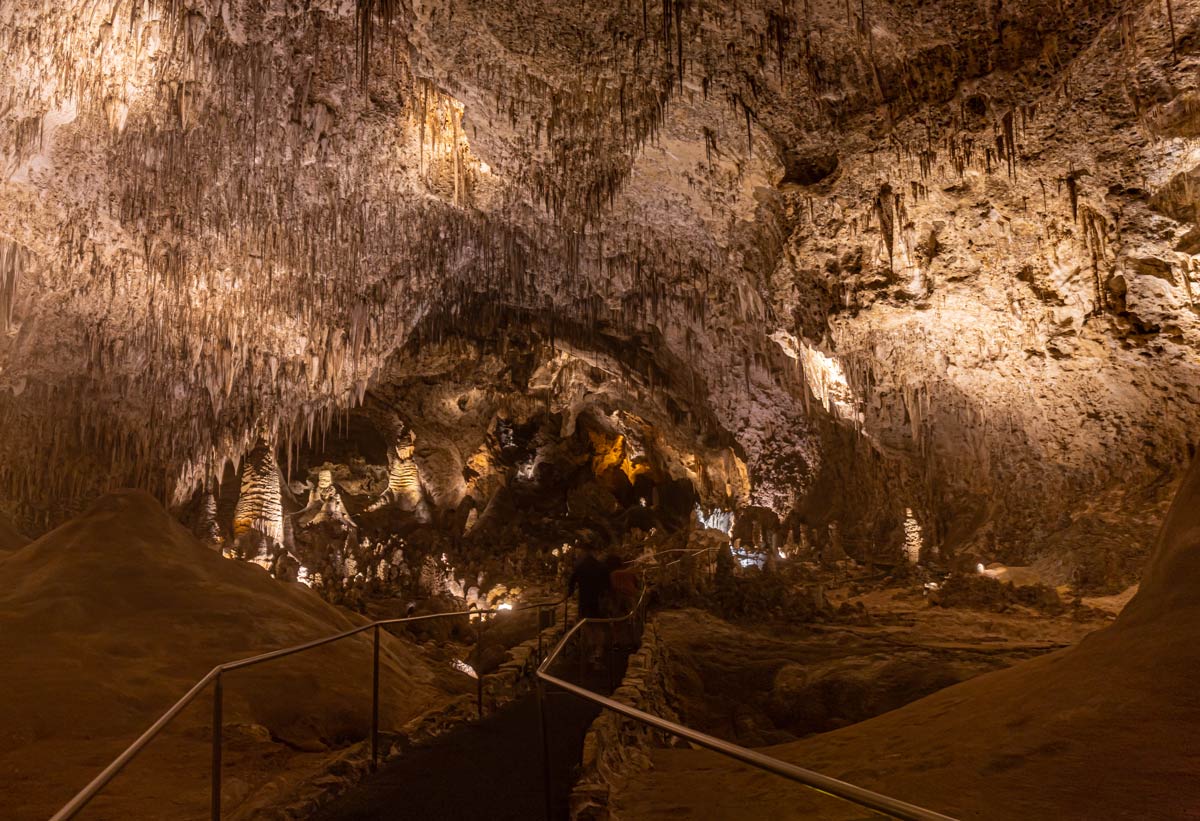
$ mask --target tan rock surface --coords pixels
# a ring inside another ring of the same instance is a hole
[[[278,583],[257,566],[225,559],[196,542],[144,492],[126,491],[104,497],[90,511],[0,560],[0,570],[10,582],[0,593],[0,722],[4,738],[0,759],[6,817],[32,819],[50,816],[216,664],[340,632],[357,623],[301,585]],[[369,637],[360,637],[267,665],[229,673],[224,683],[231,810],[260,783],[284,767],[305,767],[305,753],[363,737],[370,721],[371,647]],[[206,815],[211,696],[204,694],[96,800],[97,817],[193,817]],[[381,725],[395,728],[467,687],[447,666],[436,668],[410,643],[385,636],[381,660]]]
[[[361,1],[367,39],[356,43],[353,5],[243,0],[93,9],[40,1],[5,10],[0,26],[5,107],[0,349],[4,504],[27,530],[44,531],[106,488],[130,483],[177,502],[252,446],[257,422],[294,444],[387,381],[383,363],[420,327],[451,338],[486,324],[582,328],[574,347],[609,351],[669,396],[673,407],[738,443],[749,471],[751,500],[785,514],[797,503],[836,511],[848,541],[869,539],[911,509],[937,539],[1019,565],[1053,554],[1089,585],[1114,592],[1134,580],[1196,430],[1199,385],[1193,195],[1196,2],[1172,0],[1172,27],[1161,2],[1019,3],[987,11],[957,3],[668,4],[661,9],[449,0],[405,6]]]

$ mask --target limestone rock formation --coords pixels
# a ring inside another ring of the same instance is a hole
[[[389,461],[387,490],[371,505],[370,510],[376,510],[391,504],[395,504],[405,511],[415,513],[419,518],[428,519],[428,512],[424,508],[423,492],[419,467],[413,458],[415,447],[415,437],[410,430],[407,436],[392,446],[388,455]]]
[[[316,482],[309,490],[307,505],[296,517],[299,524],[305,526],[330,521],[340,524],[347,528],[354,528],[354,523],[347,511],[339,491],[335,484],[330,470],[319,470]]]
[[[45,575],[96,544],[73,516],[98,529],[110,516],[140,555],[157,543],[122,521],[129,508],[168,529],[151,497],[223,554],[267,567],[220,567],[217,552],[180,548],[203,572],[169,562],[128,569],[149,612],[170,589],[156,574],[231,574],[329,625],[329,602],[361,613],[429,596],[448,609],[567,569],[580,542],[711,547],[721,595],[735,606],[759,565],[785,608],[779,563],[802,560],[829,579],[852,567],[922,581],[1002,562],[1081,597],[1120,593],[1138,580],[1200,432],[1200,0],[861,1],[665,0],[662,4],[548,0],[0,0],[0,514],[33,544],[0,530],[0,565],[18,578],[2,617],[78,626],[75,597],[57,609],[39,600]],[[1167,606],[1185,623],[1195,609],[1181,584],[1194,569],[1187,515],[1176,506],[1170,535],[1121,623],[1071,652],[964,686],[997,708],[959,716],[951,690],[828,741],[790,750],[854,773],[841,751],[876,741],[906,764],[872,759],[870,778],[903,794],[967,772],[906,747],[904,717],[1004,746],[953,753],[1029,814],[1018,784],[1044,753],[1067,754],[1079,805],[1104,811],[1080,762],[1092,747],[1116,759],[1094,720],[1104,709],[1150,725],[1183,750],[1192,656],[1154,633]],[[1030,698],[1082,742],[1071,751],[1004,714],[1028,715]],[[264,642],[291,632],[243,601]],[[1179,705],[1139,714],[1129,703],[1143,688]],[[987,810],[977,784],[946,800],[949,809]],[[805,592],[815,611],[833,610],[831,589],[815,581]],[[687,588],[710,568],[707,557],[689,566]],[[1104,654],[1121,656],[1109,681]]]
[[[242,472],[241,486],[233,521],[233,532],[236,549],[247,558],[269,568],[279,550],[284,547],[284,521],[279,469],[275,460],[273,446],[261,441],[248,456]]]
[[[33,0],[0,9],[0,409],[0,504],[30,533],[53,527],[105,488],[132,483],[178,505],[243,461],[265,429],[282,465],[413,365],[412,350],[490,338],[509,371],[487,389],[528,381],[530,334],[570,358],[569,368],[607,371],[628,400],[662,409],[666,427],[731,450],[744,468],[745,503],[824,532],[835,521],[851,556],[881,548],[912,508],[929,547],[1025,564],[1048,556],[1089,587],[1116,587],[1136,576],[1169,491],[1194,445],[1200,384],[1195,184],[1197,6],[1192,0],[975,5],[946,2],[835,4],[690,0],[658,6],[453,1],[292,4],[263,0],[83,4]],[[428,503],[443,511],[462,503],[470,453],[452,455],[433,431],[412,458],[434,480]],[[696,477],[726,472],[709,461],[686,468]],[[575,404],[608,405],[606,396],[578,395]]]

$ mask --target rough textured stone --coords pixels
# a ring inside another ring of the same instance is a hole
[[[1066,572],[1115,590],[1135,577],[1168,493],[1195,444],[1200,392],[1196,254],[1197,2],[1032,1],[987,9],[961,3],[739,4],[700,0],[657,8],[442,0],[421,4],[195,0],[97,7],[40,0],[6,8],[0,22],[0,152],[0,501],[26,533],[44,532],[111,485],[135,485],[180,504],[239,464],[264,432],[287,455],[416,367],[410,346],[489,338],[507,367],[481,381],[526,387],[534,369],[513,330],[538,335],[582,368],[606,371],[622,389],[607,396],[578,395],[576,404],[646,403],[682,438],[707,442],[687,455],[697,474],[745,478],[710,494],[824,530],[836,521],[850,554],[869,552],[911,510],[936,545],[1017,563],[1059,557]],[[416,460],[439,478],[429,496],[442,511],[462,501],[470,455],[435,437]],[[1109,532],[1112,518],[1126,523],[1099,546],[1085,534]]]
[[[580,776],[570,794],[569,803],[571,818],[583,821],[603,821],[611,818],[608,797],[630,774],[650,766],[649,750],[668,742],[670,736],[608,711],[601,711],[584,738]],[[678,720],[670,706],[663,664],[665,649],[659,638],[653,617],[646,622],[639,649],[629,657],[627,671],[620,685],[611,696],[614,700],[670,720]]]

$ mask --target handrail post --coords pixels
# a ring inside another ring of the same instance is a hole
[[[372,685],[371,753],[371,762],[370,768],[373,773],[378,765],[379,711],[379,684],[380,668],[379,664],[380,652],[380,626],[376,624],[373,631],[373,662]]]
[[[544,611],[543,606],[539,604],[537,608],[537,632],[538,644],[537,657],[539,664],[543,656],[543,645],[542,634],[544,629],[543,618]]]
[[[210,816],[212,821],[220,821],[221,815],[222,767],[223,686],[222,677],[219,671],[214,681],[212,722],[211,779]]]
[[[579,680],[582,684],[586,673],[585,666],[589,649],[588,633],[589,629],[586,625],[586,619],[580,618],[578,623],[581,625],[579,635]]]
[[[544,787],[545,821],[552,821],[553,811],[551,788],[551,771],[545,696],[545,685],[540,677],[535,676],[536,680],[538,722],[541,740]]]
[[[608,624],[608,680],[610,693],[615,690],[615,623],[611,621]]]
[[[482,721],[483,715],[483,673],[482,669],[483,653],[482,641],[483,625],[483,613],[477,614],[476,631],[476,664],[480,666],[476,669],[477,693],[477,704],[478,718]]]

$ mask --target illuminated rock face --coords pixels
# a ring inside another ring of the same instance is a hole
[[[284,529],[279,469],[274,456],[273,448],[261,441],[248,456],[243,471],[240,494],[238,499],[233,522],[233,533],[237,549],[247,558],[269,567],[274,556],[284,544]]]
[[[314,525],[326,521],[336,522],[348,528],[354,527],[354,523],[347,511],[338,489],[333,481],[332,472],[328,470],[319,470],[316,484],[310,490],[307,504],[297,517],[297,521],[303,525]]]
[[[913,516],[911,508],[905,510],[904,533],[905,533],[904,554],[905,560],[911,564],[916,564],[921,560],[923,544],[921,530],[919,525]]]
[[[537,331],[571,361],[532,361],[519,342],[496,354],[512,369],[491,387],[588,384],[581,372],[602,369],[622,390],[560,397],[571,408],[643,401],[662,409],[654,430],[733,455],[678,468],[715,506],[723,493],[821,534],[834,523],[849,551],[870,538],[897,545],[910,505],[928,546],[1026,562],[1050,552],[1084,566],[1115,550],[1117,575],[1134,574],[1200,422],[1198,288],[1195,3],[1175,0],[1169,26],[1162,1],[1005,4],[986,14],[954,2],[838,4],[686,2],[644,9],[583,2],[307,4],[302,11],[278,0],[92,5],[32,0],[0,16],[0,505],[30,533],[46,530],[110,485],[136,485],[179,503],[253,449],[260,424],[289,454],[396,376],[412,347]],[[470,490],[461,475],[470,458],[437,423],[413,460],[395,459],[388,493],[414,501],[414,470],[424,470],[430,504],[453,508]]]
[[[393,445],[389,454],[388,486],[384,494],[368,508],[374,511],[392,504],[405,511],[414,513],[423,520],[428,518],[428,511],[424,503],[419,466],[414,462],[415,438],[410,430],[406,436],[402,436],[401,441]]]

